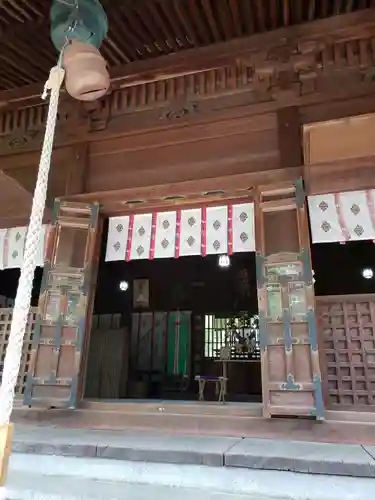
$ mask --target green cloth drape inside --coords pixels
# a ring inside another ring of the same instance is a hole
[[[169,313],[168,324],[167,359],[167,373],[170,375],[186,375],[188,371],[189,354],[190,344],[190,334],[191,312],[177,311]]]

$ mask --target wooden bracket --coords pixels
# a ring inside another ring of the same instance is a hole
[[[4,486],[6,481],[8,472],[9,460],[11,454],[13,437],[13,424],[8,424],[0,427],[0,487]]]

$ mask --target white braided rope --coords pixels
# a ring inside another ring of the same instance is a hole
[[[47,97],[47,89],[51,91],[46,128],[35,189],[33,199],[29,225],[27,233],[23,261],[16,295],[10,332],[4,363],[0,391],[0,426],[8,424],[12,413],[15,390],[20,367],[24,336],[30,307],[33,282],[43,218],[45,207],[48,181],[55,130],[60,89],[66,72],[59,65],[51,69],[50,75],[44,90],[43,98]]]

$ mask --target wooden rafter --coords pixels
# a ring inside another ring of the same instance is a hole
[[[298,27],[310,21],[363,11],[374,6],[374,0],[349,1],[327,0],[301,0],[297,1],[259,0],[129,0],[120,2],[116,0],[102,0],[108,16],[110,29],[107,37],[102,46],[102,50],[111,70],[118,74],[124,65],[151,60],[163,56],[178,54],[182,55],[190,49],[196,49],[227,41],[237,40],[284,27],[294,26]],[[0,4],[0,90],[8,90],[43,81],[56,58],[56,52],[50,40],[50,22],[49,18],[50,0],[2,0]]]
[[[338,16],[333,19],[325,19],[295,26],[258,34],[247,38],[243,38],[186,51],[116,66],[111,69],[112,85],[113,89],[137,85],[219,68],[229,64],[235,57],[242,58],[251,57],[260,51],[265,51],[285,45],[291,42],[296,46],[306,43],[314,43],[318,44],[329,38],[331,42],[343,42],[366,36],[375,36],[375,8]],[[20,89],[0,91],[0,108],[12,102],[17,102],[41,96],[42,84],[33,84]]]

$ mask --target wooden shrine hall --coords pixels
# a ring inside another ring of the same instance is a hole
[[[142,0],[122,2],[102,0],[110,29],[99,51],[107,63],[112,85],[104,97],[92,102],[74,100],[65,90],[61,91],[47,203],[37,265],[44,270],[38,306],[31,310],[17,392],[19,417],[45,419],[50,407],[61,416],[95,426],[105,420],[115,427],[113,411],[127,412],[126,426],[135,426],[142,417],[145,426],[189,425],[188,415],[217,418],[221,431],[236,418],[300,417],[316,420],[334,418],[359,421],[375,419],[375,294],[316,296],[310,251],[311,245],[352,244],[356,241],[375,241],[375,140],[375,1],[369,0]],[[7,270],[20,268],[49,103],[41,99],[44,83],[58,56],[50,38],[50,0],[2,0],[0,7],[0,283]],[[218,257],[240,259],[246,254],[252,260],[258,325],[256,336],[248,325],[231,327],[249,332],[243,342],[247,354],[239,355],[237,345],[226,340],[205,351],[203,337],[224,328],[208,321],[213,306],[197,315],[192,307],[153,305],[147,299],[152,282],[139,284],[138,308],[129,309],[129,325],[94,310],[101,266],[168,266],[190,259],[193,267]],[[181,395],[168,405],[146,399],[140,380],[131,379],[132,365],[118,360],[119,345],[138,336],[144,320],[161,343],[151,341],[154,364],[165,365],[168,373],[180,375]],[[245,379],[257,380],[259,398],[236,404],[217,404],[230,390],[232,375],[238,388]],[[0,373],[6,348],[12,308],[0,308]],[[98,363],[119,366],[116,380],[108,378],[103,398],[99,398]],[[204,378],[220,387],[211,402],[204,401]],[[194,399],[183,405],[185,383],[193,389]],[[121,404],[113,386],[127,384]],[[91,358],[96,348],[101,358]]]

